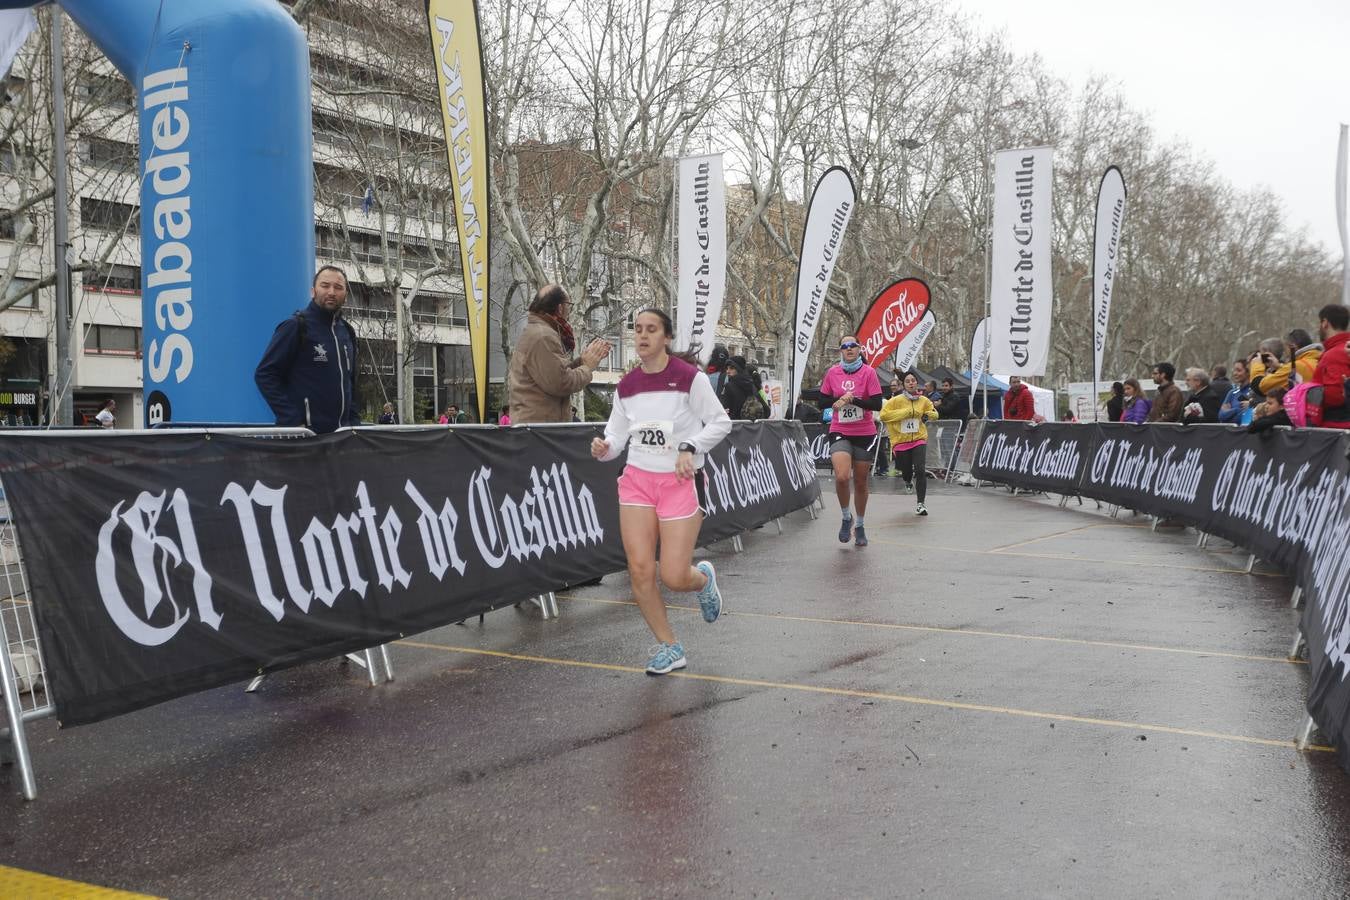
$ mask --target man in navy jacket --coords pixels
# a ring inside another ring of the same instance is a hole
[[[255,383],[272,410],[278,426],[307,426],[317,433],[330,433],[340,427],[361,424],[356,408],[355,370],[357,359],[354,332],[341,315],[348,288],[345,272],[334,266],[322,266],[315,275],[310,304],[279,324],[255,372]]]

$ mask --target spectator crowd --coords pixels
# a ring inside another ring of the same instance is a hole
[[[1347,404],[1346,383],[1350,376],[1350,311],[1344,305],[1330,304],[1318,311],[1317,338],[1302,328],[1294,328],[1282,338],[1267,338],[1248,353],[1226,365],[1187,368],[1181,374],[1185,389],[1177,384],[1178,369],[1168,360],[1154,364],[1151,375],[1158,389],[1150,401],[1135,378],[1113,383],[1107,406],[1107,420],[1137,423],[1221,423],[1247,425],[1255,432],[1279,425],[1350,428],[1350,408]]]

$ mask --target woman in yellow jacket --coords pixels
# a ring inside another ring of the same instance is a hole
[[[938,419],[938,414],[930,399],[923,395],[917,376],[911,372],[904,376],[904,390],[884,403],[879,418],[887,427],[896,465],[908,485],[914,481],[917,497],[916,515],[924,516],[928,515],[924,502],[926,495],[926,421]]]

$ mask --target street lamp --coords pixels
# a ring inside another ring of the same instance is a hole
[[[900,202],[901,222],[906,214],[906,192],[908,180],[908,157],[909,151],[918,149],[923,146],[923,142],[913,138],[902,138],[896,142],[902,151],[902,178],[900,188]]]

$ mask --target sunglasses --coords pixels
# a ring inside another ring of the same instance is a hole
[[[861,344],[856,342],[842,342],[839,349],[843,350],[857,348],[861,346]]]

